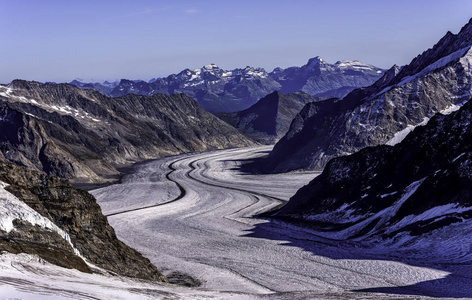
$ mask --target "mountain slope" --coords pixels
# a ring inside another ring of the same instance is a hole
[[[472,22],[468,23],[457,35],[448,34],[432,48],[413,60],[409,65],[402,68],[392,67],[384,76],[371,86],[353,91],[341,101],[334,99],[308,104],[296,118],[289,131],[276,145],[266,160],[259,162],[259,169],[269,172],[282,172],[295,169],[322,169],[331,158],[355,152],[365,147],[388,143],[393,144],[398,142],[416,126],[426,123],[436,112],[446,111],[461,105],[471,97],[472,66]]]
[[[76,183],[84,182],[96,183],[116,180],[120,173],[115,168],[139,161],[187,152],[254,145],[252,141],[243,136],[232,127],[197,106],[194,100],[182,94],[170,96],[158,94],[151,97],[128,95],[117,98],[106,97],[93,90],[82,90],[67,84],[45,85],[35,82],[16,80],[6,86],[0,86],[0,149],[5,158],[17,164],[53,175],[68,179]]]
[[[260,100],[255,104],[249,108],[239,112],[223,114],[218,114],[219,117],[236,128],[242,133],[261,143],[267,144],[271,144],[279,140],[288,130],[291,122],[298,112],[303,108],[306,103],[316,101],[317,99],[305,93],[301,92],[292,93],[285,95],[279,92],[273,92]]]
[[[107,220],[93,196],[84,191],[78,190],[65,181],[34,171],[19,167],[10,163],[0,161],[0,242],[0,251],[35,254],[52,263],[63,267],[74,268],[84,272],[100,271],[97,267],[122,275],[143,279],[162,281],[166,280],[152,264],[138,252],[118,240],[113,228],[109,225]]]
[[[297,192],[283,209],[276,214],[277,216],[310,222],[330,236],[338,238],[358,238],[377,237],[390,238],[402,236],[404,242],[414,236],[432,233],[436,229],[451,225],[456,235],[447,238],[453,240],[461,236],[461,228],[470,227],[472,216],[472,131],[472,103],[468,102],[459,110],[448,115],[436,114],[427,125],[418,127],[400,143],[394,146],[384,146],[369,147],[349,156],[337,158],[330,161],[321,175]]]

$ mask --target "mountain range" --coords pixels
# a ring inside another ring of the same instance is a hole
[[[458,108],[470,99],[472,74],[471,69],[472,22],[470,22],[457,34],[447,33],[433,48],[426,51],[414,59],[409,65],[402,67],[394,66],[383,74],[373,85],[355,90],[342,99],[334,98],[321,101],[308,103],[294,119],[287,134],[278,142],[267,158],[256,163],[251,167],[263,172],[284,172],[297,169],[310,169],[321,170],[331,158],[356,152],[365,147],[386,144],[392,145],[399,142],[416,126],[426,124],[433,115],[439,112],[448,112]]]
[[[250,107],[266,95],[275,91],[279,91],[284,94],[301,91],[317,97],[342,97],[354,89],[360,87],[370,85],[380,77],[385,70],[357,61],[339,61],[334,64],[329,64],[318,56],[309,60],[307,64],[301,67],[291,67],[286,69],[278,68],[269,73],[262,68],[247,67],[230,70],[223,70],[213,63],[198,69],[186,69],[177,74],[173,74],[163,78],[154,78],[148,82],[139,80],[130,80],[122,79],[115,87],[115,83],[83,83],[76,80],[70,83],[79,87],[94,89],[112,97],[121,96],[130,93],[149,96],[157,93],[170,94],[182,93],[196,100],[201,107],[210,112],[231,112],[240,111]]]

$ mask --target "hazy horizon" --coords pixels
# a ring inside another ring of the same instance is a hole
[[[194,69],[213,63],[225,70],[249,66],[261,67],[270,72],[276,67],[302,66],[310,58],[318,56],[331,63],[341,60],[357,60],[386,69],[394,64],[401,65],[407,64],[416,56],[434,45],[448,31],[456,33],[467,23],[472,15],[472,2],[463,0],[439,1],[398,1],[390,3],[369,0],[361,1],[250,1],[231,2],[207,1],[89,1],[73,2],[53,0],[37,1],[28,0],[22,1],[0,0],[0,25],[3,44],[0,51],[0,83],[8,83],[17,78],[26,80],[66,82],[79,78],[89,81],[118,80],[122,78],[147,80],[176,73],[186,68]]]

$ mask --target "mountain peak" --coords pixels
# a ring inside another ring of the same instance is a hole
[[[220,69],[216,64],[212,63],[208,65],[206,65],[202,68],[206,70]]]
[[[317,57],[311,58],[309,59],[307,63],[307,66],[310,67],[318,65],[323,62],[325,61],[319,56],[315,56]]]

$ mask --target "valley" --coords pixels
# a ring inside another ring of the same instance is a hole
[[[365,244],[349,240],[338,240],[322,237],[312,229],[273,219],[256,216],[275,207],[288,200],[298,189],[320,174],[315,172],[299,172],[265,175],[248,175],[239,171],[240,164],[268,153],[272,146],[260,146],[180,155],[138,164],[130,174],[124,177],[122,183],[91,191],[120,239],[142,253],[169,278],[180,278],[180,284],[198,282],[192,287],[163,283],[155,283],[102,273],[88,274],[51,265],[35,256],[3,254],[0,258],[1,281],[0,294],[28,299],[78,299],[217,299],[399,299],[428,299],[432,297],[472,297],[470,266],[472,260],[468,249],[457,249],[452,244],[447,246],[449,255],[439,260],[429,256],[428,247],[399,247],[389,244]]]
[[[312,3],[293,15],[294,19],[278,17],[267,13],[279,5],[262,5],[257,18],[227,18],[228,7],[238,3],[223,3],[224,13],[210,13],[209,9],[179,8],[185,19],[165,9],[128,10],[112,15],[100,1],[92,11],[88,6],[79,23],[82,29],[85,20],[119,20],[120,36],[106,56],[110,58],[108,66],[97,64],[96,69],[74,54],[73,61],[84,65],[82,72],[75,66],[53,68],[54,63],[39,57],[25,74],[18,63],[9,67],[0,84],[0,299],[270,299],[291,300],[314,299],[472,299],[472,61],[472,18],[456,33],[449,32],[430,41],[426,39],[428,29],[443,20],[444,10],[431,22],[405,24],[412,17],[398,16],[393,21],[379,20],[346,10],[355,18],[344,24],[334,17],[337,28],[358,30],[372,39],[355,46],[358,38],[352,31],[342,47],[343,38],[325,20],[315,26],[306,26],[329,12]],[[382,37],[406,50],[414,38],[428,46],[414,47],[416,55],[410,62],[399,59],[400,50],[379,51]],[[95,51],[100,46],[87,38],[102,30],[85,30],[82,37],[69,30],[56,36],[49,27],[39,30],[66,42],[68,35]],[[195,43],[207,44],[208,27],[193,32],[186,29],[220,18],[212,38],[229,37],[201,52]],[[229,24],[252,39],[245,50],[220,47],[243,36],[223,28]],[[380,27],[396,25],[400,19],[408,29],[398,41]],[[26,40],[13,48],[21,49],[39,39],[35,30],[13,34]],[[383,62],[380,68],[357,59],[377,61],[380,56],[396,58],[395,64]],[[74,18],[76,9],[48,9],[48,13]],[[252,21],[266,15],[271,18],[260,23],[271,30],[261,35]],[[120,63],[112,63],[124,44],[134,46]],[[319,51],[335,64],[315,56],[300,67],[300,59]],[[146,59],[143,52],[153,44],[156,49],[172,49],[166,54],[154,52]],[[180,37],[167,28],[185,24],[185,36]],[[62,53],[41,51],[40,45],[31,48],[61,61]],[[264,51],[263,36],[278,36]],[[356,26],[363,18],[372,22],[365,31]],[[246,56],[251,48],[257,48],[265,57]],[[331,49],[347,49],[339,61]],[[195,68],[211,61],[226,64],[231,69],[222,69],[213,63]],[[303,37],[302,43],[293,43],[284,36]],[[449,21],[436,29],[445,33],[452,25]],[[299,30],[289,29],[294,22],[304,19]],[[327,46],[297,52],[309,44]],[[147,37],[137,44],[125,37]],[[408,36],[415,27],[421,27],[420,35]],[[317,40],[324,31],[330,36],[328,41]],[[212,56],[183,59],[202,52]],[[99,77],[85,81],[74,76],[93,76]],[[381,8],[377,14],[382,15],[393,10]],[[23,54],[17,49],[6,58]],[[5,22],[13,24],[24,15]],[[31,7],[16,7],[21,13]],[[140,22],[125,22],[139,16]],[[415,22],[421,18],[416,8]],[[46,73],[37,78],[39,68]],[[97,41],[112,35],[104,33]]]

